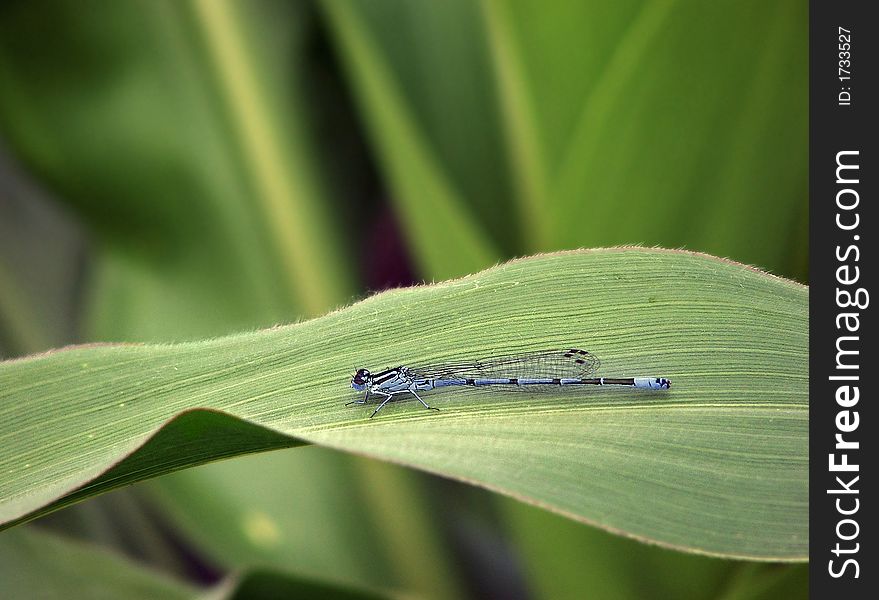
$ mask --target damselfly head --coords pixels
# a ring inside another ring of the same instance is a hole
[[[364,390],[368,382],[371,378],[370,372],[366,369],[358,369],[354,375],[351,384],[353,389],[360,391]]]

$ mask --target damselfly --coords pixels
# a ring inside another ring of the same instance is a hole
[[[346,404],[366,404],[372,395],[381,397],[380,403],[370,416],[374,417],[387,403],[396,397],[406,394],[413,396],[427,409],[439,410],[427,404],[418,392],[454,386],[518,386],[614,385],[653,390],[670,389],[670,381],[662,377],[639,377],[619,378],[591,377],[601,363],[593,353],[575,348],[566,349],[531,353],[518,356],[493,358],[475,361],[418,367],[398,366],[374,374],[366,369],[358,369],[352,378],[351,385],[355,390],[365,391],[364,397]]]

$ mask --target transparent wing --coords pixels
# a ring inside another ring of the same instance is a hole
[[[475,361],[451,363],[410,368],[410,372],[417,378],[450,379],[489,378],[587,378],[597,371],[600,365],[598,357],[587,351],[576,348],[529,353],[517,356],[489,358]]]

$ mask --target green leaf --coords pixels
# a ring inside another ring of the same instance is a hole
[[[394,199],[413,246],[422,253],[433,247],[457,254],[456,244],[466,231],[481,231],[506,252],[518,253],[633,243],[692,248],[741,260],[804,279],[807,275],[804,241],[808,222],[808,11],[801,0],[776,1],[769,10],[758,0],[719,3],[628,0],[614,2],[448,1],[427,5],[398,0],[324,0],[329,28],[349,71],[350,86],[387,179],[395,183],[403,170],[435,189],[437,179],[454,194],[426,196],[418,185],[393,185]],[[470,208],[467,222],[433,221],[439,205]],[[420,261],[424,276],[443,277],[431,261]]]
[[[579,526],[567,519],[508,499],[501,499],[499,505],[529,584],[529,590],[534,598],[559,600],[583,598],[583,590],[589,590],[590,597],[606,600],[638,598],[673,598],[677,600],[719,599],[808,598],[808,565],[800,563],[788,564],[743,562],[682,553],[643,544],[586,526]]]
[[[410,590],[427,597],[461,597],[455,573],[436,530],[437,521],[417,474],[392,465],[310,445],[290,453],[259,454],[208,465],[153,480],[150,490],[167,516],[217,564],[240,569],[257,565],[363,588]],[[418,554],[411,553],[411,539],[419,539]]]
[[[397,597],[391,593],[365,589],[347,588],[321,582],[299,579],[276,572],[261,569],[247,572],[228,581],[225,589],[213,596],[209,600],[225,598],[232,600],[274,600],[278,598],[324,598],[328,600],[377,600]]]
[[[265,569],[249,570],[230,576],[208,592],[177,580],[92,544],[86,544],[31,528],[20,528],[0,535],[0,597],[54,599],[82,598],[90,600],[106,598],[155,599],[213,599],[234,598],[251,599],[289,597],[315,597],[345,600],[387,598],[388,594],[375,589],[344,587],[318,580],[283,574]]]
[[[439,279],[455,276],[480,268],[497,260],[501,256],[471,217],[465,198],[450,179],[407,105],[404,95],[381,56],[376,40],[372,39],[352,5],[332,0],[324,3],[330,23],[340,32],[341,51],[348,64],[348,70],[363,92],[359,99],[368,118],[367,123],[376,142],[377,154],[384,165],[400,213],[404,219],[407,241],[423,271]],[[434,12],[430,5],[423,5],[426,10]]]
[[[197,597],[198,590],[194,587],[152,571],[98,547],[75,542],[34,529],[22,528],[0,534],[0,598],[82,599],[122,598],[151,600],[155,598],[186,599]]]
[[[646,545],[585,526],[572,526],[570,520],[509,500],[499,502],[520,557],[534,598],[543,599],[574,599],[582,596],[582,590],[589,589],[592,597],[608,600],[635,598],[674,598],[679,600],[715,597],[723,581],[738,564],[734,561],[722,561],[707,557],[681,553]],[[679,573],[680,577],[668,577],[668,573]]]
[[[296,3],[156,2],[53,2],[46,12],[35,13],[19,7],[4,8],[0,30],[0,131],[20,160],[76,212],[94,240],[92,261],[85,283],[85,328],[88,340],[187,340],[325,312],[351,296],[355,280],[329,195],[323,189],[302,66],[307,8]]]
[[[808,291],[805,287],[733,262],[691,253],[629,248],[552,254],[516,261],[459,280],[384,293],[321,318],[287,327],[188,344],[83,347],[0,364],[0,518],[7,523],[25,519],[70,500],[138,479],[236,453],[293,444],[299,440],[384,459],[470,482],[630,536],[694,552],[761,559],[802,560],[807,552]],[[437,415],[407,401],[386,408],[376,419],[368,420],[369,408],[343,406],[355,396],[347,383],[354,365],[379,368],[404,362],[415,364],[571,345],[584,345],[601,357],[603,376],[668,376],[674,385],[668,393],[638,393],[629,389],[557,390],[503,394],[487,390],[438,394],[430,399],[443,410]],[[177,421],[163,433],[156,433],[175,417]],[[74,491],[92,480],[88,491]]]

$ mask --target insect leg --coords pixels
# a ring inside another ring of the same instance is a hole
[[[413,394],[426,409],[439,411],[439,409],[434,407],[429,406],[416,392],[414,386],[410,386],[408,390],[411,394]]]
[[[386,404],[393,398],[393,394],[385,392],[375,392],[386,397],[370,416],[370,419],[374,417],[384,406]]]

